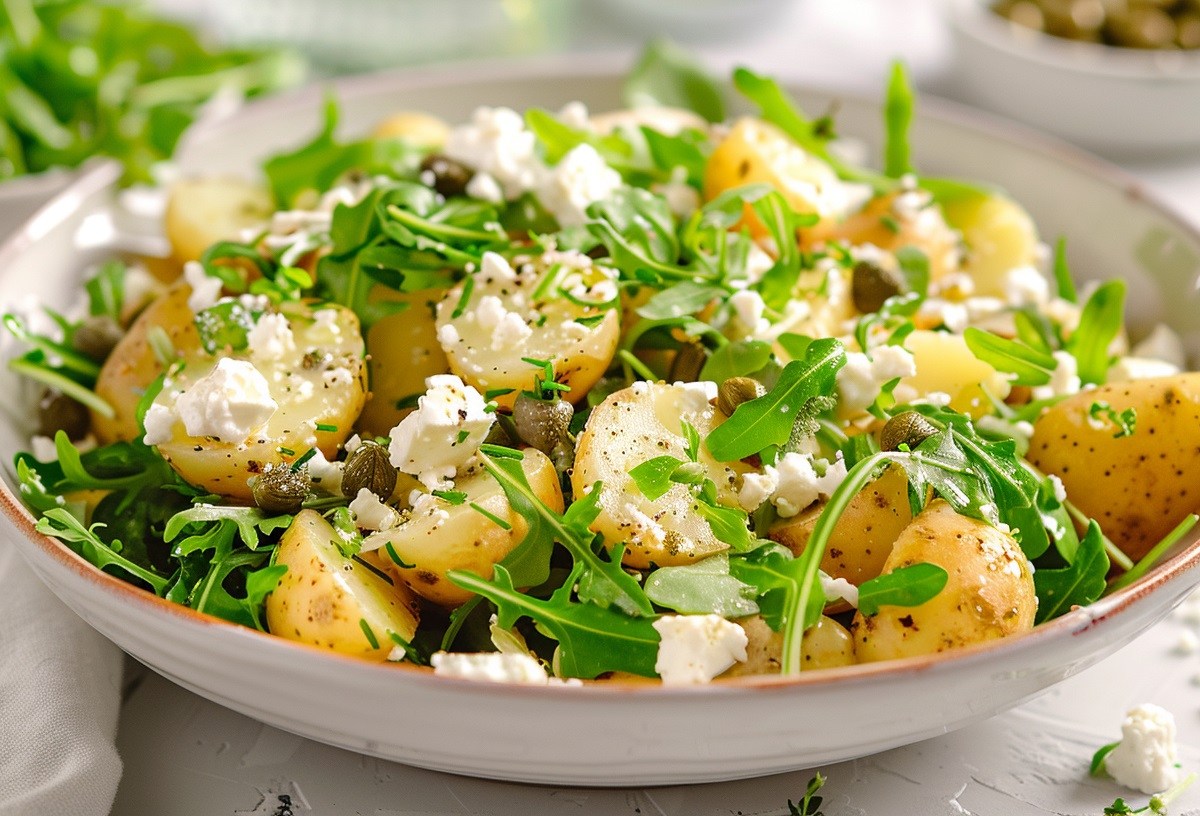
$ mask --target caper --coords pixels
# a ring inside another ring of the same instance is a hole
[[[1181,13],[1176,19],[1177,32],[1176,43],[1180,48],[1189,49],[1195,49],[1200,48],[1200,11]]]
[[[75,399],[56,391],[48,390],[43,394],[38,406],[39,434],[51,438],[60,430],[64,431],[71,440],[78,440],[87,435],[90,427],[90,417],[87,407]]]
[[[755,379],[748,377],[733,377],[722,382],[718,389],[717,402],[717,409],[726,416],[731,416],[739,405],[762,396],[766,393],[765,387]]]
[[[851,285],[852,299],[857,310],[864,314],[878,311],[887,299],[904,291],[906,286],[898,272],[886,269],[873,261],[860,259],[853,267]]]
[[[1016,24],[1039,31],[1043,30],[1045,26],[1045,16],[1037,3],[1030,0],[1017,0],[998,4],[995,8],[996,12]]]
[[[1046,32],[1059,37],[1078,40],[1096,40],[1105,21],[1106,12],[1103,0],[1042,0],[1041,6],[1044,16]]]
[[[676,353],[672,361],[667,378],[670,382],[694,382],[699,380],[701,372],[708,359],[709,351],[699,342],[690,342],[682,345]]]
[[[259,508],[268,513],[279,514],[293,514],[299,511],[311,488],[311,479],[305,466],[295,470],[286,464],[268,465],[252,484],[252,495]]]
[[[512,416],[513,424],[522,441],[549,455],[567,434],[574,411],[572,404],[561,399],[549,400],[541,400],[522,391],[514,402]]]
[[[906,411],[892,417],[884,426],[881,433],[881,448],[886,451],[899,451],[902,445],[907,446],[908,450],[913,450],[924,441],[937,433],[937,429],[922,415],[914,411]]]
[[[438,154],[430,154],[424,158],[420,165],[421,179],[440,194],[448,198],[465,194],[466,188],[474,174],[472,170],[459,162],[444,155]]]
[[[349,499],[354,499],[362,488],[366,488],[382,501],[386,501],[390,499],[397,483],[397,469],[392,465],[388,451],[383,446],[371,441],[364,441],[349,455],[344,464],[341,489],[344,496]]]
[[[89,316],[77,327],[72,338],[72,344],[75,349],[97,362],[105,361],[122,338],[124,333],[120,326],[109,316]]]

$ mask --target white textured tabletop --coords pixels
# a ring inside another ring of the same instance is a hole
[[[131,665],[118,743],[126,768],[113,814],[191,816],[319,814],[386,816],[570,814],[574,816],[788,814],[787,802],[801,797],[811,770],[759,780],[693,787],[638,790],[556,789],[479,781],[417,770],[317,744],[259,724],[188,693],[144,669]],[[999,816],[1096,814],[1120,795],[1140,807],[1147,798],[1086,774],[1094,749],[1119,737],[1124,712],[1136,703],[1155,702],[1176,714],[1182,765],[1200,772],[1200,656],[1179,647],[1198,623],[1177,614],[1109,659],[1013,711],[964,730],[868,758],[823,768],[826,816],[980,814]],[[739,62],[786,77],[831,87],[877,91],[892,56],[905,57],[922,87],[953,96],[953,81],[947,74],[949,43],[934,0],[802,0],[782,16],[735,41],[694,45],[718,71]],[[1200,153],[1168,162],[1126,166],[1193,220],[1200,224]],[[577,21],[575,40],[583,49],[620,47],[620,35],[597,21]],[[1172,814],[1200,814],[1199,784],[1171,807]]]

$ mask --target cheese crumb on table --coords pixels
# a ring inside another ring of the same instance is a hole
[[[1148,794],[1159,793],[1171,787],[1179,779],[1179,769],[1177,765],[1176,728],[1173,714],[1156,705],[1144,703],[1129,710],[1122,726],[1122,740],[1105,758],[1105,769],[1120,784]]]

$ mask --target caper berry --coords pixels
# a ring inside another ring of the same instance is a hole
[[[765,387],[755,379],[748,377],[733,377],[722,382],[718,389],[717,402],[717,409],[726,416],[731,416],[739,405],[762,396],[766,393]]]
[[[1146,49],[1200,48],[1200,20],[1195,17],[1200,11],[1200,4],[1193,0],[996,0],[991,8],[995,13],[1015,23],[1061,38],[1091,42],[1102,42],[1112,46]]]
[[[889,451],[898,451],[903,444],[910,450],[914,449],[927,439],[937,433],[937,429],[922,415],[914,411],[906,411],[891,417],[882,429],[880,442],[882,450]]]
[[[667,379],[671,382],[694,382],[699,380],[701,371],[708,360],[709,352],[703,344],[696,342],[690,342],[682,345],[676,353],[669,370]]]
[[[87,407],[78,401],[57,391],[47,390],[43,395],[38,407],[39,435],[52,437],[60,430],[64,431],[71,440],[78,440],[87,435],[90,427],[90,417]]]
[[[251,487],[255,502],[264,512],[276,514],[293,514],[299,512],[311,488],[311,479],[305,466],[295,470],[285,464],[268,464],[261,474],[255,479]]]
[[[104,362],[125,334],[120,326],[109,316],[89,316],[77,327],[72,338],[72,344],[75,349],[97,362]]]
[[[514,402],[512,416],[513,424],[522,441],[549,455],[567,434],[574,411],[572,404],[560,399],[550,400],[541,400],[522,391]]]
[[[887,299],[904,291],[905,285],[900,273],[889,270],[870,260],[859,260],[853,268],[851,283],[852,299],[857,310],[865,314],[879,311]]]
[[[466,188],[474,174],[472,170],[459,162],[441,154],[430,154],[424,158],[420,165],[421,176],[423,180],[429,179],[428,173],[433,178],[427,184],[440,194],[448,198],[465,194]]]
[[[362,488],[366,488],[382,501],[386,501],[390,499],[397,483],[397,469],[392,465],[388,451],[382,446],[372,441],[364,441],[351,453],[344,463],[341,489],[344,496],[349,499],[354,499]]]
[[[1160,49],[1174,45],[1177,32],[1175,23],[1171,16],[1164,11],[1149,5],[1135,5],[1120,13],[1110,13],[1105,25],[1105,31],[1110,40],[1116,45],[1142,49]]]

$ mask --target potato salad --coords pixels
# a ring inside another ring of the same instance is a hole
[[[575,102],[557,110],[480,107],[463,123],[410,111],[390,114],[365,138],[339,137],[335,103],[312,142],[266,161],[261,181],[195,177],[170,188],[164,226],[171,257],[107,263],[88,278],[82,314],[11,308],[4,325],[27,347],[9,365],[39,385],[39,429],[14,466],[22,495],[45,532],[104,571],[181,605],[294,641],[371,661],[415,664],[455,678],[543,684],[643,679],[684,686],[744,675],[788,674],[927,655],[1019,635],[1140,576],[1196,522],[1200,375],[1187,372],[1181,341],[1166,325],[1135,342],[1123,329],[1124,282],[1075,286],[1063,242],[1048,244],[1020,203],[986,184],[926,175],[912,164],[907,138],[914,100],[900,65],[888,83],[882,160],[858,160],[829,117],[803,112],[774,80],[739,68],[727,89],[667,63],[655,75],[676,84],[656,98],[641,75],[630,79],[638,107],[598,114]],[[726,114],[734,93],[746,115]]]

